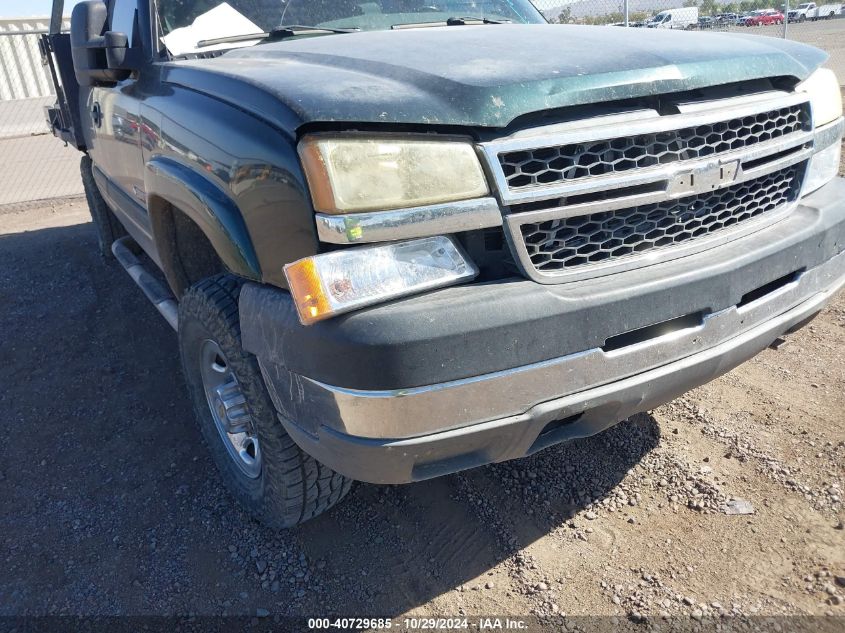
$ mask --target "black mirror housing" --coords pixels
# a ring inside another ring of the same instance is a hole
[[[129,41],[125,34],[105,31],[108,20],[108,6],[103,0],[88,0],[75,5],[71,18],[71,49],[75,74],[80,86],[90,86],[104,84],[112,84],[127,78],[132,70],[124,67],[129,49]]]
[[[129,70],[126,68],[127,60],[127,54],[129,50],[129,40],[127,34],[113,31],[107,31],[104,36],[104,46],[106,54],[106,58],[109,69],[120,69]]]

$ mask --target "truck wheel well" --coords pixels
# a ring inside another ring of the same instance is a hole
[[[211,243],[197,224],[187,215],[166,201],[158,200],[150,204],[150,213],[158,252],[162,267],[168,282],[176,297],[180,298],[189,287],[201,280],[227,271]]]

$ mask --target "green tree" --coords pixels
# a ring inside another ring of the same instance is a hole
[[[586,16],[577,20],[577,23],[589,25],[602,25],[620,23],[624,22],[624,14],[618,11],[602,15],[594,16]],[[654,13],[645,11],[629,12],[629,22],[631,23],[644,21],[651,17]]]
[[[716,0],[702,0],[700,7],[700,15],[712,16],[722,12],[723,7],[720,7],[716,2]]]
[[[571,8],[567,6],[562,8],[558,16],[558,23],[565,24],[571,22]]]
[[[624,21],[624,16],[620,11],[607,14],[594,16],[586,16],[582,19],[584,24],[593,25],[602,25],[615,23]]]

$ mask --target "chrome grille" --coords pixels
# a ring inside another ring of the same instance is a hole
[[[815,138],[806,94],[771,91],[731,98],[713,98],[675,103],[676,113],[666,114],[647,109],[602,115],[513,132],[509,136],[482,143],[480,147],[504,208],[503,223],[510,247],[523,275],[542,283],[558,283],[596,277],[689,255],[756,232],[788,215],[797,197]]]
[[[681,244],[687,241],[707,236],[771,212],[796,199],[800,188],[803,166],[793,165],[758,178],[711,192],[663,202],[598,213],[555,219],[543,222],[521,224],[520,229],[531,265],[542,274],[585,265],[603,263]]]
[[[601,176],[681,161],[702,158],[747,147],[807,129],[811,126],[809,111],[805,103],[800,103],[740,117],[672,130],[584,142],[573,142],[562,145],[528,149],[498,154],[508,188],[516,190]]]

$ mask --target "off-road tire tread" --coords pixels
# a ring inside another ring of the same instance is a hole
[[[352,480],[335,472],[301,450],[284,430],[263,380],[256,357],[242,349],[238,305],[238,300],[242,282],[232,274],[221,274],[202,280],[190,288],[180,300],[180,331],[188,321],[197,320],[210,333],[223,350],[242,387],[258,434],[262,455],[261,491],[248,491],[234,475],[222,468],[224,483],[238,500],[261,522],[271,527],[281,528],[294,526],[315,517],[338,503],[351,489]],[[183,346],[183,365],[196,407],[207,406],[200,382],[190,376]],[[221,443],[200,420],[200,426],[211,451],[213,442]],[[197,412],[199,417],[204,412],[201,408]]]

